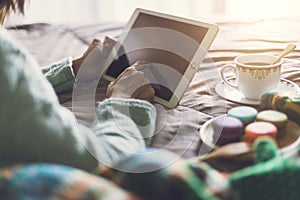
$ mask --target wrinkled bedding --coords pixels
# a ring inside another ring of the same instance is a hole
[[[166,110],[159,106],[160,119],[158,123],[157,133],[152,144],[153,147],[164,148],[172,151],[187,158],[196,156],[207,148],[200,142],[199,131],[204,123],[211,118],[224,113],[230,108],[239,104],[225,100],[217,95],[214,88],[217,83],[221,80],[218,72],[224,64],[231,63],[234,57],[245,53],[268,53],[276,55],[290,42],[298,44],[297,49],[286,57],[281,76],[300,85],[300,21],[296,19],[274,19],[272,20],[261,20],[245,22],[232,21],[222,22],[217,22],[220,26],[220,31],[191,84],[184,95],[178,106],[174,109]],[[90,42],[95,38],[103,39],[104,36],[117,37],[123,29],[124,24],[101,24],[85,26],[72,26],[41,24],[32,24],[19,26],[9,28],[9,32],[33,54],[42,67],[68,56],[78,57],[84,52]],[[72,102],[72,93],[66,93],[59,96],[60,102],[75,113],[78,121],[88,126],[92,124],[94,117],[93,112],[95,105],[94,101],[88,102]],[[106,82],[102,81],[97,89],[96,100],[99,101],[104,98]]]

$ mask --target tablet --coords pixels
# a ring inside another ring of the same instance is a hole
[[[190,83],[196,72],[198,67],[202,61],[213,41],[218,31],[218,25],[202,21],[197,21],[178,17],[142,9],[136,9],[126,26],[117,43],[111,52],[106,63],[107,69],[103,77],[109,81],[113,81],[128,67],[140,60],[146,61],[148,64],[140,70],[144,72],[145,76],[150,82],[155,91],[154,102],[158,103],[168,108],[172,108],[177,106],[186,89]]]

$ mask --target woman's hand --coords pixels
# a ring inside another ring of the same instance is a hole
[[[146,63],[147,62],[144,62],[140,61],[128,68],[122,73],[119,75],[115,81],[110,83],[107,89],[107,91],[106,95],[109,99],[110,97],[121,98],[132,98],[145,100],[150,101],[152,101],[154,97],[155,92],[150,83],[148,79],[144,77],[144,73],[138,70],[139,68],[144,67],[145,67]]]
[[[84,81],[92,81],[100,77],[94,77],[99,74],[97,73],[99,72],[99,68],[104,67],[104,63],[108,57],[108,56],[116,42],[116,41],[106,36],[103,42],[103,43],[99,40],[98,39],[94,39],[92,43],[90,44],[88,48],[81,57],[74,60],[73,61],[73,65],[72,67],[76,77],[80,70],[80,80],[81,79]],[[97,53],[96,51],[97,56],[92,58],[88,58],[88,56],[96,47],[97,49]],[[90,60],[92,64],[85,65],[81,65],[83,64],[85,59],[90,59]],[[81,70],[81,72],[80,68],[84,68],[85,69]]]

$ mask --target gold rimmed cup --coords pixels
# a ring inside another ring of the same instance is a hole
[[[281,72],[282,58],[279,62],[272,64],[278,57],[272,55],[266,54],[248,54],[239,56],[234,59],[234,65],[230,64],[224,66],[221,70],[221,76],[225,84],[226,84],[237,89],[248,99],[255,100],[259,100],[264,93],[275,90],[279,84]],[[227,71],[233,71],[235,78],[235,82],[228,81],[228,79],[226,75]]]

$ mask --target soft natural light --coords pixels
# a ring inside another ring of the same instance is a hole
[[[240,18],[240,17],[245,18],[264,18],[264,19],[268,18],[289,17],[293,16],[298,17],[300,16],[299,7],[300,9],[300,1],[298,0],[226,0],[226,14],[233,17]]]
[[[27,2],[26,11],[26,17],[12,16],[9,23],[25,23],[42,22],[58,24],[91,24],[107,22],[126,22],[136,8],[143,8],[189,18],[200,19],[217,19],[232,18],[238,20],[246,18],[255,19],[261,18],[260,19],[284,17],[300,17],[300,1],[296,0],[175,0],[119,0],[75,0],[31,0]]]

